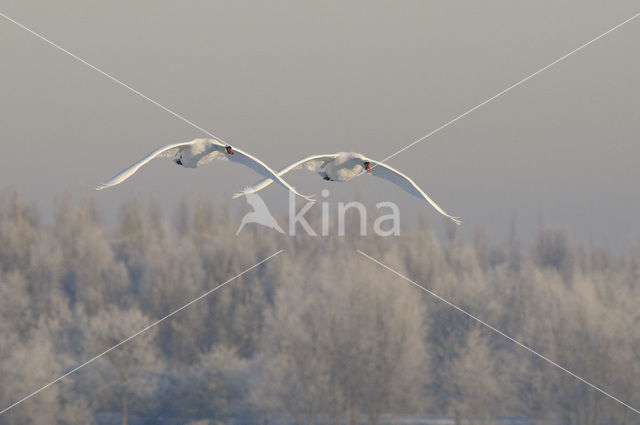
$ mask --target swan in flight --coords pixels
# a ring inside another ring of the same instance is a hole
[[[215,159],[229,160],[249,167],[259,174],[266,178],[271,182],[275,179],[280,184],[297,195],[310,201],[315,201],[312,197],[300,194],[274,171],[260,160],[249,154],[239,149],[220,142],[214,139],[201,138],[187,142],[170,144],[157,149],[129,167],[112,177],[109,181],[96,187],[96,191],[119,184],[134,174],[144,165],[156,157],[173,157],[173,163],[188,168],[194,168],[208,163]]]
[[[458,217],[454,217],[448,214],[441,208],[411,179],[402,173],[383,163],[368,158],[359,153],[349,152],[342,152],[333,154],[309,156],[291,164],[279,171],[277,175],[281,176],[294,169],[304,169],[317,172],[324,180],[345,182],[365,172],[389,181],[409,193],[427,202],[441,214],[458,224],[462,223]],[[253,192],[257,192],[272,183],[272,179],[268,177],[255,184],[252,188]],[[233,194],[234,199],[245,194],[246,191]]]

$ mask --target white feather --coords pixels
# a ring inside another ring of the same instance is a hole
[[[95,190],[101,190],[118,184],[129,178],[148,162],[157,157],[165,157],[174,154],[176,163],[178,159],[184,167],[195,168],[210,162],[215,159],[221,159],[239,163],[252,169],[263,177],[276,180],[281,185],[296,194],[312,202],[312,197],[300,194],[273,170],[257,158],[237,148],[231,147],[234,153],[229,155],[226,151],[227,145],[213,139],[196,139],[189,142],[179,143],[167,145],[152,152],[134,164],[117,174],[104,184],[98,186]]]
[[[144,165],[156,157],[166,156],[167,152],[188,145],[188,143],[179,143],[167,145],[153,151],[143,158],[114,176],[108,181],[96,187],[95,190],[101,190],[119,184],[134,174]]]
[[[461,221],[459,217],[454,217],[448,214],[429,197],[414,181],[404,174],[383,163],[368,159],[371,164],[371,174],[386,180],[401,188],[405,191],[417,197],[426,201],[441,214],[449,218],[458,225],[460,225]]]
[[[427,202],[437,211],[457,224],[461,223],[459,217],[455,217],[448,214],[429,197],[414,181],[404,174],[385,164],[365,157],[361,154],[353,152],[341,152],[336,154],[320,155],[314,155],[304,158],[289,165],[278,172],[279,177],[296,168],[302,168],[313,171],[334,181],[346,182],[365,172],[364,162],[369,161],[371,174],[386,180],[394,184],[409,193]],[[256,192],[263,189],[274,181],[270,177],[256,183],[250,190]],[[238,192],[233,195],[234,199],[241,196],[247,192]]]
[[[328,155],[313,155],[302,159],[287,166],[278,172],[278,176],[282,176],[291,170],[303,168],[309,171],[316,171],[324,169],[327,163],[336,158],[337,154]],[[245,191],[237,192],[232,195],[232,198],[235,199],[246,194],[246,190],[251,190],[251,192],[258,192],[274,182],[272,178],[266,178],[245,189]]]

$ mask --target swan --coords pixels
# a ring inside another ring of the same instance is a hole
[[[360,153],[350,152],[339,152],[341,153],[309,156],[291,164],[279,171],[277,175],[281,176],[294,169],[305,169],[309,171],[316,171],[324,180],[346,182],[365,172],[384,179],[394,184],[409,193],[427,202],[438,212],[459,225],[461,220],[448,214],[433,201],[414,181],[404,174],[385,164],[366,157]],[[261,190],[273,182],[272,178],[266,178],[252,186],[253,193]],[[245,194],[247,190],[233,194],[234,199]]]
[[[229,160],[249,167],[262,176],[268,178],[271,183],[275,179],[280,184],[297,195],[312,202],[314,201],[313,197],[300,194],[274,171],[260,160],[249,154],[239,149],[209,138],[199,138],[188,142],[169,144],[155,150],[134,164],[114,176],[108,181],[96,187],[95,190],[101,190],[119,184],[133,175],[144,165],[156,157],[174,157],[173,162],[186,168],[194,168],[208,163],[215,159]]]

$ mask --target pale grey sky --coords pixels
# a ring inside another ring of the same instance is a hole
[[[277,169],[307,154],[355,150],[374,158],[383,158],[640,11],[637,0],[606,2],[597,1],[323,2],[102,2],[68,1],[0,1],[1,11],[229,142],[256,155]],[[625,245],[638,240],[640,128],[640,22],[639,18],[388,162],[410,176],[447,211],[463,217],[465,229],[482,222],[498,237],[502,237],[514,211],[525,233],[535,227],[541,214],[548,223],[568,228],[575,238]],[[155,161],[123,185],[93,194],[91,188],[160,145],[204,136],[200,132],[55,49],[4,19],[0,19],[0,114],[5,161],[0,170],[0,188],[13,187],[50,209],[52,196],[66,190],[94,197],[109,216],[122,200],[136,196],[155,196],[169,210],[182,195],[205,194],[218,201],[256,180],[256,176],[234,164],[219,163],[196,170],[183,170],[167,161]],[[329,185],[335,202],[360,192],[372,201],[393,200],[409,215],[424,208],[436,227],[442,227],[441,216],[411,197],[387,184],[361,178],[349,184]],[[326,184],[314,175],[298,171],[287,179],[306,193],[319,193]],[[287,194],[275,185],[265,191],[272,210]]]

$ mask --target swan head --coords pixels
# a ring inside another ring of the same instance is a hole
[[[369,163],[369,161],[365,161],[364,160],[363,165],[367,173],[371,173],[370,161]]]
[[[173,159],[173,162],[177,164],[177,165],[181,165],[182,166],[183,164],[181,160],[181,157],[177,157]]]
[[[234,153],[231,146],[228,145],[225,147],[227,154],[231,155],[235,154]]]

